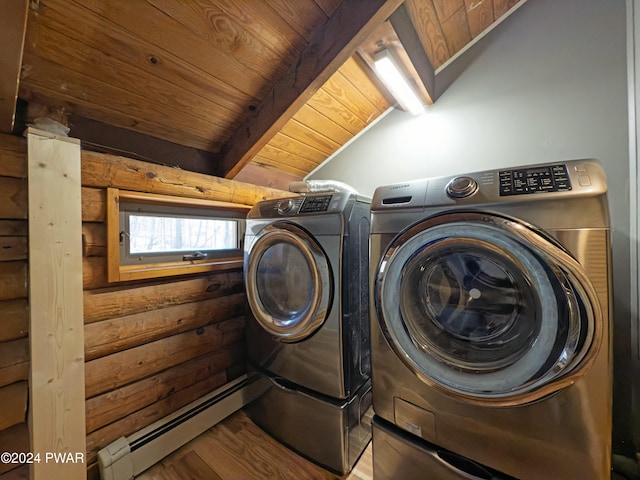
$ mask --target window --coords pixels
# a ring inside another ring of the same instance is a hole
[[[108,218],[107,222],[108,248],[108,273],[110,282],[158,277],[241,267],[245,219],[249,207],[221,202],[122,191],[117,189],[108,189]]]

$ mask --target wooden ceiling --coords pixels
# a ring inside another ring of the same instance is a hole
[[[396,29],[411,29],[431,67],[431,75],[472,40],[522,3],[510,0],[273,0],[30,0],[18,86],[19,105],[28,105],[23,115],[27,121],[45,115],[69,124],[71,136],[79,137],[89,147],[124,152],[161,163],[276,187],[304,177],[393,105],[393,101],[357,52],[358,47],[375,45],[383,22],[401,10],[408,22],[391,22]],[[407,32],[397,32],[400,39],[406,38]],[[0,29],[10,28],[0,20]]]

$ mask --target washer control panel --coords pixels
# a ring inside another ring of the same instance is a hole
[[[553,192],[570,191],[572,187],[566,165],[561,164],[547,166],[499,171],[499,190],[500,196],[518,195],[545,192]]]

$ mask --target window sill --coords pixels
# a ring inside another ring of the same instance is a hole
[[[117,274],[117,279],[112,280],[110,275],[109,282],[116,282],[148,279],[169,276],[228,270],[243,268],[243,258],[232,257],[234,258],[221,258],[214,261],[196,262],[185,264],[185,262],[175,262],[140,266],[140,265],[119,266]]]

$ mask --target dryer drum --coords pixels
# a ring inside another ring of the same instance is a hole
[[[601,312],[595,291],[580,265],[555,241],[531,226],[500,215],[475,212],[453,212],[428,218],[400,233],[391,243],[382,257],[374,287],[374,299],[381,329],[387,342],[401,360],[424,382],[472,402],[508,405],[532,402],[569,385],[588,370],[598,351],[602,334]]]

